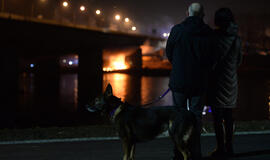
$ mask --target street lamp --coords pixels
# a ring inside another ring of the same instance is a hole
[[[136,31],[138,29],[134,26],[130,29],[132,29],[132,31]]]
[[[121,18],[121,16],[117,14],[115,17],[115,18],[118,22]]]
[[[67,5],[69,5],[67,1],[64,1],[62,4],[64,8],[65,6],[65,8],[69,6]]]
[[[125,18],[125,22],[128,23],[130,21],[129,18]]]
[[[101,14],[101,11],[100,10],[96,10],[96,14],[99,15]]]
[[[85,6],[81,6],[80,9],[80,11],[84,12],[86,10]]]

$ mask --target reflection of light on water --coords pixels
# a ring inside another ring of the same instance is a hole
[[[268,95],[268,118],[270,121],[270,91],[269,93],[270,89],[270,81],[267,81]]]
[[[73,112],[77,110],[78,98],[78,81],[77,74],[62,74],[60,80],[60,97],[61,107],[64,107],[65,111],[68,111]]]
[[[270,118],[270,95],[268,98],[268,102],[269,114],[269,120]]]
[[[108,74],[104,74],[103,79],[104,80],[103,87],[103,92],[109,82],[112,86],[113,90],[113,94],[118,97],[124,100],[126,99],[127,91],[126,91],[128,80],[128,76],[127,74],[117,73],[112,73],[114,74],[106,73]]]
[[[78,102],[78,79],[76,79],[78,78],[74,79],[74,105],[76,110],[77,110]]]
[[[141,79],[141,104],[146,104],[153,101],[154,100],[158,97],[162,95],[168,88],[169,77],[157,77],[143,76]],[[159,101],[149,106],[158,106],[173,105],[171,92],[168,93],[168,94]]]

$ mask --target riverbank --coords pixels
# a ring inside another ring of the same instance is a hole
[[[0,129],[0,141],[8,141],[31,140],[35,140],[40,139],[38,140],[47,139],[57,139],[74,138],[78,138],[101,137],[113,137],[117,136],[114,126],[110,125],[101,125],[99,126],[89,126],[67,127],[58,127],[40,128],[40,127],[25,129]],[[269,119],[264,121],[241,121],[236,123],[236,132],[261,131],[269,131],[270,129],[270,123]],[[204,124],[204,128],[203,133],[213,133],[214,130],[211,122],[205,122]]]

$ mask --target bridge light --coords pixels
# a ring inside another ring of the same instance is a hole
[[[62,7],[68,7],[68,5],[69,5],[67,1],[64,1],[62,5],[64,6]]]
[[[115,18],[118,22],[121,18],[121,16],[117,14],[115,17]]]
[[[130,21],[129,18],[125,18],[125,22],[128,23]]]
[[[132,29],[132,31],[136,31],[138,29],[134,26],[130,29]]]
[[[86,10],[85,6],[80,6],[80,11],[84,12]]]
[[[101,11],[100,10],[96,10],[96,14],[99,15],[101,14]]]

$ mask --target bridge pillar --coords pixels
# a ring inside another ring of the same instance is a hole
[[[0,128],[5,127],[12,127],[14,124],[16,117],[16,108],[18,103],[19,79],[19,75],[18,54],[17,56],[18,52],[16,49],[9,48],[11,49],[2,49],[0,55],[1,62],[0,65],[0,72],[1,76],[0,81],[1,86],[0,103]]]
[[[34,82],[35,84],[35,96],[34,94],[35,102],[35,114],[36,118],[35,119],[39,120],[46,125],[48,122],[48,124],[53,123],[54,118],[58,118],[53,114],[57,113],[57,109],[59,104],[60,80],[60,70],[59,57],[53,56],[49,56],[51,57],[43,57],[37,62]]]
[[[79,54],[79,58],[78,77],[78,111],[80,112],[84,112],[85,110],[84,106],[87,104],[96,97],[96,96],[101,94],[102,92],[103,71],[102,70],[102,48],[93,48],[91,49],[81,49],[78,54]]]

